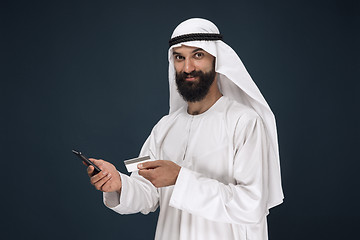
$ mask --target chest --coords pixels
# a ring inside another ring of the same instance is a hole
[[[233,164],[233,151],[234,153],[231,130],[221,118],[206,118],[188,117],[176,120],[164,133],[157,144],[159,147],[158,151],[160,159],[167,160],[171,160],[175,162],[179,165],[195,171],[202,174],[207,177],[219,180],[225,183],[232,182]]]

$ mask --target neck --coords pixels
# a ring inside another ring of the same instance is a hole
[[[188,113],[192,115],[197,115],[203,113],[208,110],[211,106],[213,106],[218,99],[222,97],[222,95],[218,87],[217,83],[217,79],[215,79],[210,88],[208,93],[205,97],[205,98],[200,101],[194,102],[187,102],[188,104]]]

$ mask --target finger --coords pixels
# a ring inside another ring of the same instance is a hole
[[[98,167],[101,171],[104,170],[103,165],[104,165],[104,161],[103,160],[99,160],[91,158],[89,158],[90,161]],[[97,170],[96,171],[92,165],[87,164],[88,168],[91,166],[92,166],[91,170],[93,171],[92,173],[88,173],[88,174],[90,177],[94,176],[99,173]]]
[[[105,161],[101,159],[99,159],[89,158],[90,161],[96,165],[101,169],[102,169],[102,167]]]
[[[113,181],[110,181],[114,178],[110,178],[109,181],[105,182],[101,188],[101,191],[104,192],[111,192],[109,191],[113,190],[112,185]]]
[[[138,174],[144,177],[145,178],[150,181],[152,178],[152,169],[142,169],[144,170],[140,170],[139,169]]]
[[[106,178],[109,173],[106,171],[101,171],[101,172],[95,175],[90,178],[90,182],[94,185],[98,182],[102,180],[104,178]]]
[[[89,158],[90,161],[95,162],[99,162],[99,163],[103,161],[102,159]]]
[[[142,163],[141,163],[137,165],[138,169],[150,169],[155,168],[161,166],[162,162],[162,160],[157,160],[155,161],[150,161]]]
[[[102,190],[103,186],[112,179],[112,175],[110,173],[108,174],[100,180],[94,184],[95,188],[98,190]]]
[[[89,167],[88,165],[87,172],[89,177],[92,177],[94,174],[94,167],[90,165]]]

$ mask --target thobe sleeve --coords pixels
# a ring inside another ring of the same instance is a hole
[[[180,171],[170,201],[170,206],[210,220],[235,224],[248,224],[260,222],[268,212],[267,205],[267,160],[268,148],[264,126],[261,119],[257,117],[239,119],[234,134],[234,146],[233,177],[235,180],[233,183],[225,184],[217,180],[208,178],[199,173],[183,167]]]
[[[138,171],[135,171],[129,176],[125,174],[119,173],[121,178],[122,184],[121,195],[116,192],[107,193],[103,193],[103,200],[105,205],[109,208],[121,214],[129,214],[136,213],[140,212],[144,214],[147,214],[156,210],[158,206],[159,196],[157,189],[147,180],[138,174]],[[144,144],[141,151],[140,156],[152,155],[150,149],[152,138],[151,134]]]

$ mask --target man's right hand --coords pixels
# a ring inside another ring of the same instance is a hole
[[[103,192],[115,192],[121,193],[121,178],[119,173],[113,164],[110,163],[100,159],[101,160],[90,158],[89,160],[91,161],[101,169],[101,170],[98,174],[94,175],[94,167],[90,165],[87,169],[87,172],[90,178],[90,181],[93,186],[98,190],[99,190]]]

